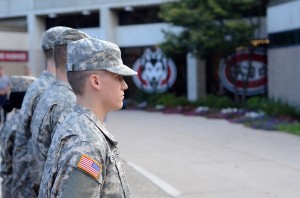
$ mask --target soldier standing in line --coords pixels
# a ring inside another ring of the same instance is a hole
[[[31,191],[30,185],[24,176],[29,169],[32,169],[28,165],[28,160],[26,155],[28,147],[28,142],[31,135],[30,126],[32,116],[40,96],[49,85],[54,81],[56,72],[55,67],[53,55],[53,49],[54,43],[57,37],[64,31],[71,28],[58,26],[49,29],[44,33],[42,41],[42,48],[45,55],[46,61],[46,70],[42,74],[29,88],[24,98],[21,109],[21,119],[20,130],[16,134],[15,145],[13,153],[13,174],[12,189],[13,197],[24,198],[29,198],[37,197],[36,193]]]
[[[12,172],[13,170],[12,168],[13,158],[12,154],[14,145],[15,135],[19,129],[20,119],[20,110],[24,96],[28,88],[37,78],[32,77],[20,76],[11,76],[11,91],[8,99],[4,103],[3,107],[6,112],[10,112],[15,109],[14,113],[6,122],[1,131],[0,146],[1,144],[1,169],[0,174],[2,178],[2,198],[8,198],[12,197],[11,194]]]
[[[54,133],[54,134],[45,165],[39,195],[40,198],[56,197],[70,197],[74,198],[88,197],[109,198],[107,197],[122,198],[130,198],[129,186],[124,171],[117,142],[113,136],[107,130],[103,122],[105,117],[109,112],[121,109],[123,105],[124,92],[128,87],[122,76],[127,76],[136,75],[137,73],[123,64],[119,47],[112,43],[92,38],[88,38],[73,42],[68,45],[67,71],[68,80],[77,98],[77,103],[73,111],[67,115],[64,121]]]
[[[3,110],[2,106],[7,98],[7,94],[9,93],[10,87],[10,80],[9,76],[5,73],[4,69],[1,65],[0,67],[0,123],[5,123],[6,119],[6,113],[5,111],[1,111]],[[1,114],[3,114],[3,118],[2,116]]]
[[[67,56],[67,44],[73,41],[76,41],[83,38],[88,38],[89,36],[82,32],[74,29],[68,29],[63,32],[56,40],[54,44],[54,58],[56,69],[56,79],[41,95],[39,101],[36,106],[37,111],[34,111],[33,114],[30,129],[32,135],[29,141],[28,150],[28,158],[33,157],[30,161],[30,167],[35,167],[28,170],[28,180],[32,185],[32,189],[38,194],[39,187],[45,162],[47,157],[47,153],[51,143],[52,132],[64,119],[66,115],[72,111],[76,103],[76,97],[70,85],[67,80],[67,73],[65,67]]]

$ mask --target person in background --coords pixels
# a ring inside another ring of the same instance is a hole
[[[31,75],[31,70],[28,66],[24,66],[23,69],[23,75],[26,76],[31,76],[32,74]]]
[[[56,40],[54,44],[54,58],[56,69],[56,79],[44,92],[40,97],[40,99],[36,106],[37,111],[34,111],[32,118],[30,129],[32,135],[28,147],[32,147],[28,151],[27,155],[33,156],[33,160],[31,162],[30,167],[32,167],[28,173],[28,181],[35,185],[32,185],[34,190],[38,191],[42,175],[44,164],[46,160],[47,154],[51,141],[52,133],[64,119],[66,115],[72,111],[76,103],[76,97],[70,85],[67,80],[67,73],[65,67],[67,56],[67,44],[80,39],[90,37],[83,32],[73,29],[68,29],[63,32]]]
[[[2,191],[2,198],[7,198],[14,197],[11,194],[12,172],[13,171],[12,167],[13,161],[13,149],[14,145],[15,135],[19,128],[20,120],[20,110],[24,96],[28,88],[37,78],[32,77],[20,76],[11,76],[11,91],[8,99],[4,103],[3,107],[6,112],[10,112],[13,110],[15,110],[12,116],[8,118],[0,132],[1,158],[1,166],[0,175],[2,178],[2,185],[1,183]]]
[[[77,103],[73,111],[67,115],[63,123],[55,130],[44,168],[39,196],[40,198],[59,197],[70,197],[74,198],[91,197],[106,198],[111,197],[126,198],[130,198],[130,190],[121,159],[119,150],[116,139],[107,130],[104,123],[104,119],[109,112],[121,109],[123,105],[124,93],[128,87],[122,76],[127,76],[136,75],[137,73],[122,63],[120,48],[113,43],[93,38],[87,38],[69,43],[67,49],[68,54],[66,67],[68,80],[77,98]]]
[[[13,176],[12,187],[13,197],[23,198],[32,198],[37,197],[36,191],[32,191],[32,184],[28,182],[25,176],[30,169],[29,162],[33,159],[28,157],[27,153],[28,149],[29,139],[31,135],[30,128],[31,121],[33,113],[38,102],[40,96],[49,85],[54,82],[56,73],[53,55],[53,51],[54,43],[57,37],[64,31],[71,28],[66,27],[58,26],[49,29],[43,34],[42,43],[42,48],[45,56],[46,62],[46,68],[43,72],[41,76],[29,87],[24,98],[21,109],[21,121],[20,129],[16,135],[14,151],[13,152]]]
[[[4,102],[7,98],[7,94],[9,93],[10,89],[10,79],[9,77],[5,72],[4,68],[1,65],[0,68],[0,104],[1,108],[0,115],[0,122],[1,122],[5,123],[6,119],[6,114],[7,114],[4,110],[3,112],[2,106]],[[2,116],[1,114],[3,114],[3,118]]]

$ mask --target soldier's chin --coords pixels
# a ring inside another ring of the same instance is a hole
[[[116,111],[122,109],[126,108],[125,107],[122,101],[120,104],[116,105],[115,109],[113,110]]]

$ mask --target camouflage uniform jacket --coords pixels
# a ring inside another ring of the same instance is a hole
[[[35,167],[28,170],[27,177],[28,177],[27,181],[30,181],[37,190],[41,180],[44,164],[47,157],[47,153],[51,143],[52,133],[56,127],[60,125],[68,113],[72,111],[76,103],[76,97],[72,90],[71,86],[67,83],[63,81],[59,80],[55,80],[51,86],[47,88],[44,92],[40,97],[38,104],[36,106],[37,111],[34,111],[30,127],[32,135],[29,141],[28,150],[27,154],[29,159],[33,155],[33,159],[30,164],[30,167]]]
[[[12,117],[8,119],[5,123],[5,124],[1,130],[1,161],[1,171],[0,171],[2,179],[2,198],[8,198],[12,197],[11,194],[12,173],[13,169],[12,170],[13,158],[13,150],[16,131],[18,130],[18,128],[20,117],[20,111],[16,110]]]
[[[28,186],[28,182],[21,176],[27,172],[28,166],[28,161],[31,159],[27,159],[27,155],[26,155],[28,147],[28,142],[31,135],[30,128],[31,119],[35,108],[40,96],[49,85],[55,80],[54,76],[50,72],[44,71],[40,77],[34,82],[31,85],[28,89],[24,97],[21,109],[21,116],[22,114],[20,128],[16,134],[15,144],[13,152],[13,167],[14,173],[13,171],[12,192],[14,197],[22,198],[22,197],[26,198],[31,197],[37,197],[36,193],[32,192],[31,191]]]
[[[45,166],[41,183],[39,196],[40,198],[65,197],[79,198],[83,197],[114,198],[130,198],[130,193],[128,184],[123,167],[116,141],[112,135],[107,130],[104,124],[99,121],[95,115],[89,110],[76,104],[73,112],[68,115],[61,126],[55,131]],[[91,163],[82,168],[81,163],[83,158]],[[94,172],[90,172],[93,166],[94,168]]]

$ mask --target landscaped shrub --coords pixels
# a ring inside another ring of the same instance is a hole
[[[300,111],[296,109],[297,108],[291,106],[286,103],[279,101],[275,101],[273,100],[260,97],[252,97],[246,101],[246,108],[251,110],[258,111],[262,111],[264,112],[268,115],[274,117],[286,119],[286,118],[295,119],[300,119]]]
[[[257,111],[261,110],[262,111],[266,113],[267,115],[275,117],[282,117],[286,116],[295,118],[299,119],[300,117],[300,112],[296,110],[296,109],[285,103],[278,101],[270,100],[263,98],[258,97],[254,97],[249,99],[246,101],[246,107],[249,109]]]
[[[262,110],[268,114],[268,115],[276,117],[283,116],[295,116],[296,114],[295,110],[293,108],[286,104],[279,102],[269,101],[263,105]]]
[[[198,100],[198,101],[194,103],[199,105],[197,106],[206,106],[211,108],[215,108],[219,109],[233,107],[237,107],[237,103],[236,105],[229,97],[225,96],[218,96],[212,95],[208,95],[204,97]]]
[[[221,96],[220,98],[219,96],[216,102],[214,107],[216,108],[223,109],[221,108],[226,108],[237,107],[238,105],[232,101],[229,97],[225,96]]]
[[[160,105],[164,105],[166,107],[173,107],[184,106],[188,104],[189,104],[188,100],[184,97],[183,96],[179,97],[173,94],[166,94],[162,95],[158,98],[156,102]]]
[[[154,106],[158,104],[159,97],[160,98],[164,95],[162,94],[151,94],[150,96],[149,94],[147,101],[149,106]]]
[[[134,101],[135,100],[138,104],[139,103],[146,101],[149,97],[150,96],[149,94],[144,92],[140,90],[134,92],[132,97]]]
[[[262,110],[263,107],[267,101],[266,99],[259,97],[251,97],[253,98],[249,98],[246,102],[246,108],[248,109],[257,111]]]
[[[181,106],[189,105],[192,103],[188,101],[186,97],[182,96],[176,96],[175,94],[167,93],[162,93],[160,94],[155,94],[149,95],[147,102],[148,102],[148,105],[153,107],[157,105],[162,105],[166,107],[172,107],[170,108]]]

